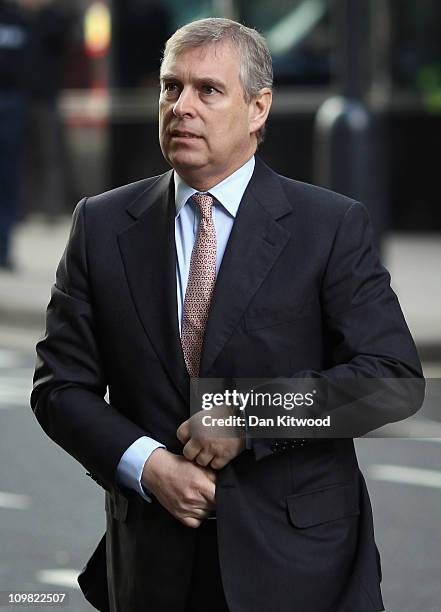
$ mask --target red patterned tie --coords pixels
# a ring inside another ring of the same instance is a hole
[[[211,195],[195,193],[192,197],[199,207],[200,213],[200,224],[196,240],[192,252],[188,282],[185,295],[181,339],[184,357],[190,377],[198,377],[199,371],[203,338],[216,278],[216,235],[212,215],[212,207],[214,199]]]

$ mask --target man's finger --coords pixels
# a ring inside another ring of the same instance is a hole
[[[211,481],[212,483],[216,483],[217,475],[215,471],[210,468],[207,468],[207,469],[205,472],[207,476]]]
[[[212,461],[210,462],[209,466],[215,470],[217,470],[222,469],[228,462],[228,461],[222,458],[218,457],[214,457]]]
[[[185,517],[179,518],[181,517],[176,517],[182,523],[186,526],[192,528],[197,528],[201,525],[202,521],[201,519],[198,519],[190,517]]]
[[[205,467],[209,465],[212,460],[214,459],[214,455],[204,450],[203,450],[196,456],[195,461],[198,465]]]
[[[184,457],[190,461],[193,461],[195,458],[200,452],[202,447],[201,446],[195,439],[191,438],[185,445],[183,451],[183,453]]]
[[[215,507],[215,496],[216,488],[215,483],[207,480],[206,484],[202,489],[201,487],[199,491],[203,498],[209,502],[210,506],[210,508],[214,509]]]
[[[191,438],[190,429],[189,419],[188,419],[182,423],[177,430],[176,434],[178,439],[179,439],[182,444],[186,444],[190,439]]]
[[[203,508],[199,507],[197,508],[193,508],[188,510],[184,513],[186,517],[191,518],[196,518],[200,520],[203,520],[209,517],[212,512],[212,508],[203,507]]]

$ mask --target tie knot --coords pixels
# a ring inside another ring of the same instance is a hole
[[[212,207],[214,200],[213,196],[209,194],[196,193],[191,197],[197,204],[200,210],[201,216],[202,218],[207,220],[211,219],[211,215]]]

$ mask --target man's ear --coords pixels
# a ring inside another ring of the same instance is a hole
[[[256,133],[266,122],[272,103],[272,90],[267,87],[261,89],[251,102],[249,108],[249,122],[250,134]]]

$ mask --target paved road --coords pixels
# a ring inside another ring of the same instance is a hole
[[[85,475],[84,470],[47,438],[33,418],[28,403],[33,356],[28,347],[30,338],[22,331],[16,336],[15,349],[0,349],[0,522],[1,528],[0,565],[0,590],[64,591],[70,594],[69,608],[75,612],[84,612],[92,610],[84,601],[76,586],[76,576],[104,530],[103,492]],[[361,440],[357,442],[360,462],[366,475],[373,502],[377,539],[383,560],[384,592],[388,612],[440,612],[441,606],[441,440]],[[440,372],[439,366],[433,364],[430,374]]]
[[[441,441],[402,439],[395,440],[384,439],[380,440],[358,440],[357,445],[359,461],[366,476],[373,506],[377,542],[382,557],[383,573],[383,595],[388,612],[440,612],[441,606]],[[431,482],[424,484],[426,475],[438,477]]]
[[[0,350],[0,540],[0,590],[48,591],[67,592],[69,596],[69,609],[75,612],[89,612],[94,609],[86,603],[76,586],[76,576],[104,531],[104,495],[86,475],[84,469],[48,439],[32,415],[28,401],[33,358],[29,353]]]

